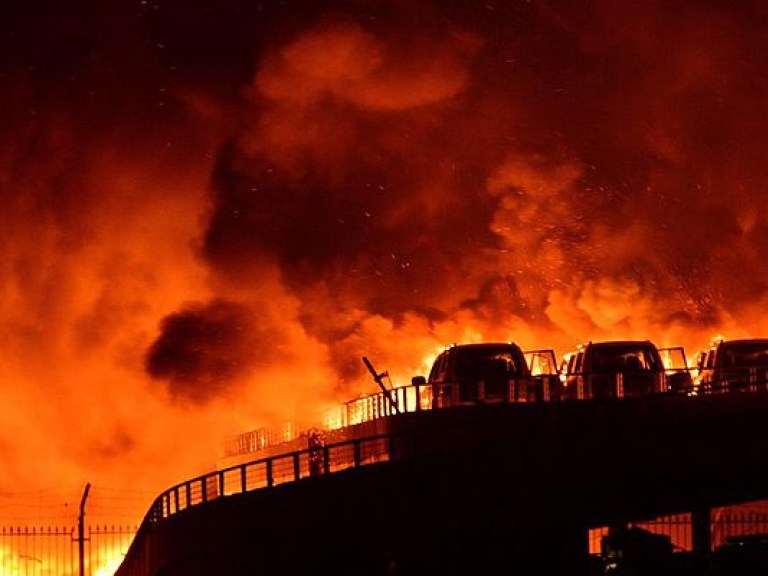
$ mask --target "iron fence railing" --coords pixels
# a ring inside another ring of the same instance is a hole
[[[181,483],[162,493],[153,503],[147,516],[150,522],[164,518],[191,507],[217,498],[275,486],[315,475],[333,472],[389,459],[392,435],[379,435],[313,447],[260,459],[219,470]],[[504,390],[495,389],[494,394],[488,394],[480,382],[470,395],[463,388],[467,383],[415,383],[409,386],[399,387],[358,398],[345,404],[339,428],[403,413],[445,409],[458,406],[487,403],[520,403],[566,401],[592,399],[592,386],[584,386],[586,392],[574,398],[563,394],[562,383],[556,375],[535,378],[510,378]],[[626,397],[627,382],[625,373],[611,374],[614,398]],[[661,386],[653,386],[654,393],[689,395],[697,391],[692,388],[672,390]],[[766,388],[766,381],[753,379],[752,386],[746,390],[758,391]],[[711,393],[714,387],[709,386],[700,393]],[[597,377],[606,378],[605,374],[590,375],[586,378]]]
[[[326,428],[331,431],[404,413],[411,413],[482,404],[503,403],[509,404],[590,400],[614,398],[618,399],[658,394],[686,396],[698,396],[734,392],[753,392],[768,391],[768,370],[751,368],[698,382],[691,375],[692,369],[667,369],[664,373],[642,372],[584,372],[577,374],[547,374],[510,378],[502,386],[491,389],[482,382],[419,382],[361,396],[347,402],[328,414]],[[281,446],[289,448],[287,440],[297,441],[296,449],[301,443],[302,434],[292,429],[290,439],[283,430],[279,433],[260,429],[228,439],[225,450],[227,455],[245,455],[270,447]]]
[[[449,382],[431,383],[425,382],[396,387],[389,390],[365,395],[347,402],[341,407],[340,412],[334,420],[333,428],[344,427],[395,415],[401,413],[410,413],[477,404],[504,403],[511,404],[544,401],[552,401],[561,399],[560,389],[562,385],[557,374],[539,377],[512,377],[505,381],[501,387],[496,386],[492,388],[483,382]]]
[[[196,505],[222,497],[275,486],[315,475],[327,473],[389,459],[391,436],[385,435],[357,439],[313,447],[252,461],[216,471],[181,483],[162,493],[151,506],[147,518],[151,523]],[[590,399],[591,395],[583,394],[576,398],[570,398],[563,394],[560,379],[555,375],[537,378],[511,378],[500,394],[497,388],[493,395],[486,394],[482,383],[469,395],[462,389],[463,383],[416,383],[362,397],[347,403],[340,423],[342,427],[403,413],[443,409],[467,404],[490,403],[548,402]],[[624,372],[611,375],[614,397],[621,398],[626,390],[626,381]],[[654,390],[669,394],[691,395],[692,389],[671,389],[655,386]],[[749,390],[757,391],[765,388],[765,382],[757,380]],[[712,392],[711,385],[703,393]],[[590,385],[583,390],[593,390]]]
[[[150,508],[147,518],[151,523],[196,505],[227,496],[276,486],[314,476],[389,460],[391,456],[391,443],[395,435],[381,435],[320,446],[290,453],[273,456],[219,470],[181,483],[163,492],[154,502]]]
[[[315,476],[387,461],[393,458],[392,442],[396,438],[404,438],[399,434],[389,434],[350,440],[311,448],[261,459],[223,469],[180,483],[165,491],[156,498],[138,529],[126,555],[126,561],[121,569],[132,570],[130,574],[144,574],[146,569],[144,558],[145,550],[141,548],[141,542],[152,524],[195,506],[228,496],[269,488]]]
[[[416,383],[366,395],[349,401],[342,406],[338,415],[332,419],[334,429],[387,417],[400,413],[427,411],[466,405],[493,403],[519,403],[591,400],[602,398],[624,398],[655,394],[693,396],[727,392],[756,392],[768,390],[768,370],[752,368],[738,374],[731,374],[698,384],[692,377],[690,369],[669,369],[663,373],[593,372],[567,375],[565,382],[556,374],[531,377],[510,378],[503,389],[490,393],[481,382],[466,382]]]
[[[41,526],[18,525],[0,527],[0,576],[76,576],[80,574],[77,528],[73,526]],[[124,557],[137,531],[135,526],[94,525],[86,528],[85,533],[83,574],[87,576],[104,576],[113,574]]]
[[[755,392],[768,390],[768,368],[756,367],[747,367],[741,368],[736,367],[720,369],[716,372],[708,368],[704,372],[705,376],[697,387],[697,393],[702,394],[737,392]]]
[[[747,505],[741,505],[737,507],[726,507],[713,509],[710,513],[711,539],[711,546],[713,550],[726,543],[727,539],[736,536],[742,536],[762,534],[768,534],[768,511],[764,503],[753,510]],[[659,517],[648,521],[634,522],[630,524],[656,534],[669,537],[675,550],[689,552],[693,550],[692,517],[690,513],[684,513]],[[589,551],[593,554],[601,553],[601,540],[608,532],[607,526],[589,530]]]

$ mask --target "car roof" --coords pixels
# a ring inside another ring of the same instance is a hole
[[[756,338],[752,339],[744,339],[724,340],[720,342],[720,345],[726,345],[724,346],[732,345],[736,345],[759,344],[768,345],[768,338]]]
[[[616,347],[639,346],[655,346],[650,340],[617,340],[615,341],[609,341],[589,342],[588,345],[595,347]]]
[[[445,351],[460,349],[482,349],[486,348],[489,349],[510,347],[515,348],[520,348],[517,344],[513,342],[494,342],[492,343],[480,343],[458,344],[454,344],[448,347]]]
[[[579,345],[576,350],[569,353],[574,354],[582,352],[588,348],[617,348],[638,347],[642,347],[656,349],[656,346],[649,340],[609,340],[604,341],[590,341]]]

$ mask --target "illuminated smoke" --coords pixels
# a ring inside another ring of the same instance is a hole
[[[764,203],[768,178],[768,29],[763,2],[450,2],[228,2],[164,1],[122,4],[82,0],[72,7],[14,8],[0,29],[0,196],[0,336],[0,405],[8,407],[0,426],[0,461],[10,484],[137,483],[155,490],[212,467],[224,435],[292,419],[312,419],[326,405],[374,388],[359,359],[365,354],[398,383],[406,382],[440,346],[457,340],[514,339],[526,347],[554,346],[560,354],[586,338],[641,337],[694,349],[717,331],[729,336],[766,334],[768,215]]]

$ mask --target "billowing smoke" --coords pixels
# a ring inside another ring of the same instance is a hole
[[[762,201],[768,191],[768,13],[763,2],[687,1],[680,2],[456,1],[217,2],[162,0],[114,5],[82,0],[71,6],[14,7],[0,25],[0,198],[0,335],[1,462],[8,486],[92,483],[155,490],[213,467],[223,436],[256,427],[316,419],[328,405],[374,388],[359,358],[365,354],[402,384],[441,346],[454,341],[513,339],[525,347],[554,347],[560,353],[586,339],[637,337],[686,346],[690,354],[713,334],[764,335],[768,330],[761,311],[768,301],[768,213]]]
[[[148,352],[147,371],[152,377],[169,380],[172,395],[199,401],[228,393],[227,386],[252,370],[258,358],[266,357],[277,361],[268,342],[268,335],[257,333],[256,320],[250,308],[224,301],[216,300],[204,306],[194,306],[166,317],[161,324],[162,335],[154,343]]]
[[[434,330],[439,323],[466,312],[483,326],[481,332],[513,335],[508,328],[522,320],[539,340],[557,343],[616,334],[663,337],[674,328],[711,331],[765,297],[762,275],[735,273],[745,265],[754,271],[768,246],[760,238],[764,217],[751,201],[763,191],[763,153],[764,131],[765,58],[752,50],[767,39],[757,23],[766,15],[759,6],[735,9],[717,3],[677,6],[672,14],[659,3],[624,8],[607,1],[577,8],[564,3],[464,6],[426,16],[425,2],[409,12],[411,26],[385,9],[364,16],[342,10],[308,19],[305,26],[261,50],[250,92],[249,124],[221,150],[212,183],[214,210],[204,236],[203,256],[223,281],[237,283],[267,262],[278,267],[284,288],[301,300],[300,323],[337,356],[350,353],[346,337],[359,333],[361,315],[381,316],[403,324],[405,315],[418,315]]]

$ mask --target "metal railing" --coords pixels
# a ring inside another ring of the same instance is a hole
[[[729,376],[697,383],[692,376],[693,368],[674,368],[659,372],[584,372],[576,374],[551,374],[510,378],[501,389],[490,390],[483,381],[467,382],[415,383],[365,395],[340,405],[337,410],[329,415],[326,426],[330,431],[399,414],[427,411],[462,406],[493,403],[552,402],[609,398],[624,398],[658,394],[692,396],[718,393],[768,390],[768,369],[745,369],[739,372],[730,371]],[[287,440],[297,440],[303,435],[292,429],[290,437],[283,431],[279,433],[258,429],[229,439],[225,449],[227,455],[242,455],[268,447],[285,445]]]
[[[743,504],[738,506],[713,509],[710,514],[711,548],[715,549],[726,543],[727,539],[736,536],[763,534],[768,534],[768,510],[764,503],[751,505]],[[669,537],[674,548],[679,551],[693,551],[692,517],[689,513],[662,516],[651,520],[629,523],[635,526],[656,534]],[[608,527],[601,527],[589,530],[589,551],[593,554],[600,553],[602,538],[608,534]]]
[[[703,371],[706,376],[697,387],[698,394],[706,394],[736,392],[755,392],[768,390],[768,368],[746,367],[744,368],[728,368],[719,370],[715,372],[710,369]]]
[[[340,415],[336,420],[336,427],[344,427],[394,415],[400,413],[410,413],[478,404],[548,401],[559,399],[560,380],[557,375],[540,377],[512,377],[500,385],[492,387],[484,382],[460,382],[416,383],[391,389],[386,392],[377,392],[349,401],[342,406]]]
[[[392,435],[380,435],[339,442],[264,458],[212,472],[176,485],[159,495],[150,508],[145,520],[155,522],[189,508],[223,497],[271,487],[313,476],[389,460]],[[539,402],[579,401],[608,396],[618,398],[640,395],[628,392],[626,373],[587,374],[580,388],[576,382],[571,388],[579,393],[570,395],[558,376],[510,378],[504,387],[494,389],[493,394],[481,383],[467,389],[467,383],[418,383],[368,395],[345,403],[340,420],[340,428],[398,414],[445,409],[460,406],[499,403],[509,404]],[[734,390],[725,384],[699,389],[694,386],[687,371],[682,371],[687,376],[686,385],[671,388],[667,385],[671,371],[667,374],[648,374],[652,378],[646,393],[691,395]],[[752,373],[752,381],[746,391],[766,390],[766,378],[759,379]],[[594,384],[596,378],[601,378],[609,393],[597,394]]]
[[[149,522],[155,522],[194,506],[224,497],[272,487],[310,477],[389,460],[391,456],[391,443],[395,433],[339,442],[270,457],[219,470],[181,483],[167,490],[155,499],[146,517]]]
[[[77,534],[77,529],[73,526],[40,526],[19,525],[0,527],[0,576],[74,576],[80,573]],[[86,576],[95,576],[103,574],[112,573],[123,558],[137,531],[136,526],[92,525],[85,530],[85,550],[83,572]]]

